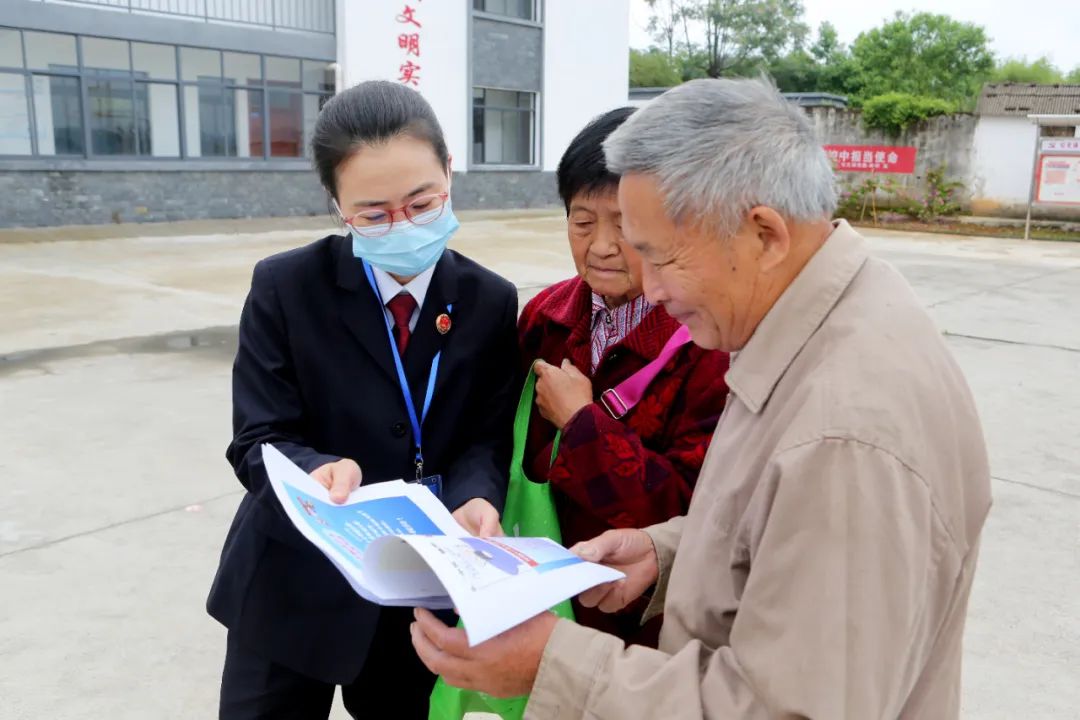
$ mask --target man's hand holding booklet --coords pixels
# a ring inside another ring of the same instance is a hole
[[[428,488],[398,480],[358,487],[342,505],[331,502],[328,491],[270,444],[263,445],[264,462],[273,491],[296,528],[334,564],[358,594],[371,602],[387,606],[411,606],[438,609],[455,608],[461,617],[470,645],[477,645],[594,586],[622,579],[622,572],[583,560],[550,539],[517,537],[475,538],[468,534]]]

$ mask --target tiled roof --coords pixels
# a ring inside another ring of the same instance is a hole
[[[1080,84],[1060,84],[1046,85],[1022,83],[985,84],[977,105],[977,113],[981,115],[1025,117],[1030,114],[1080,114]]]

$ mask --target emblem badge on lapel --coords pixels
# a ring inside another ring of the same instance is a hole
[[[435,322],[437,331],[442,335],[448,334],[452,326],[451,318],[448,314],[444,313],[438,316]]]

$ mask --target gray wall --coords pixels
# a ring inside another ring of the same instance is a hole
[[[172,220],[311,215],[327,211],[325,196],[312,172],[264,171],[242,172],[204,172],[194,171],[160,172],[132,171],[123,172],[22,171],[0,173],[0,227],[168,221]]]
[[[818,107],[809,109],[808,113],[823,144],[914,146],[917,150],[915,175],[888,174],[904,187],[919,187],[927,171],[945,165],[949,177],[967,183],[971,177],[973,144],[977,119],[975,115],[961,114],[936,117],[912,127],[895,139],[879,131],[868,131],[862,126],[861,113],[856,110]],[[842,183],[853,184],[869,177],[870,173],[841,172],[839,176]]]
[[[278,170],[236,171],[42,171],[0,172],[0,227],[24,227],[151,222],[196,219],[309,216],[329,213],[327,199],[313,172]],[[475,172],[454,175],[454,202],[457,209],[486,209],[558,207],[554,173],[524,172]]]
[[[542,90],[543,45],[541,28],[474,17],[472,21],[472,69],[473,85],[492,88],[537,91]]]
[[[555,173],[535,171],[475,171],[465,174],[454,174],[453,195],[455,207],[461,209],[506,209],[560,207],[561,203],[556,190]]]

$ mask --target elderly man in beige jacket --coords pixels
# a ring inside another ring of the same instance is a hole
[[[941,720],[958,717],[963,628],[982,528],[991,504],[986,450],[972,396],[943,339],[903,278],[887,264],[870,256],[862,238],[844,222],[829,222],[836,205],[833,172],[805,116],[762,80],[701,80],[676,87],[637,112],[605,144],[608,166],[622,175],[619,194],[625,240],[642,255],[645,294],[690,328],[695,344],[734,353],[727,379],[731,392],[686,515],[646,530],[613,530],[576,549],[581,556],[623,569],[627,579],[585,594],[582,601],[612,611],[651,591],[651,613],[664,612],[659,650],[626,646],[617,638],[544,614],[476,648],[468,648],[463,634],[419,610],[412,631],[414,645],[427,666],[453,684],[504,696],[531,693],[525,717],[536,720],[576,719],[913,718]]]

